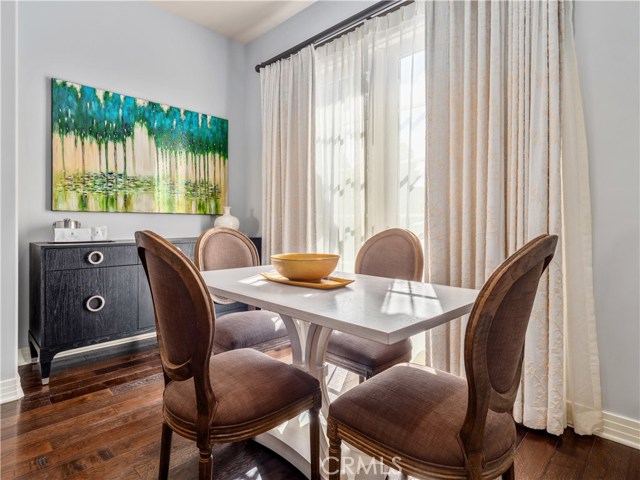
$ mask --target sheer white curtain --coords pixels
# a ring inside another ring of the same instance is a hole
[[[262,246],[264,259],[272,254],[287,252],[316,252],[315,174],[315,154],[313,77],[314,51],[312,47],[307,47],[294,55],[263,68],[260,73],[262,112],[262,162],[263,184],[263,241]]]
[[[352,270],[358,250],[366,239],[378,232],[390,227],[407,227],[424,239],[424,159],[425,121],[424,2],[416,2],[383,16],[369,20],[351,32],[316,49],[316,180],[318,249],[341,254],[341,270]]]
[[[366,239],[365,209],[365,122],[364,61],[364,29],[360,28],[321,47],[316,52],[316,196],[318,247],[320,251],[341,254],[340,270],[352,270],[358,248]]]
[[[427,7],[427,249],[428,281],[477,289],[506,256],[540,233],[548,232],[561,235],[553,262],[541,282],[527,334],[521,386],[514,410],[514,418],[526,425],[560,435],[566,425],[566,400],[574,403],[573,423],[577,433],[592,433],[601,426],[601,399],[591,271],[591,243],[588,168],[581,105],[572,39],[571,2],[534,1],[492,2],[428,2]],[[465,320],[458,320],[429,333],[427,348],[428,363],[462,375]]]

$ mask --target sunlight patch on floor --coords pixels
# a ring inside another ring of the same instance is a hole
[[[331,364],[328,364],[327,384],[329,396],[331,401],[335,400],[339,395],[356,386],[359,382],[359,376]]]

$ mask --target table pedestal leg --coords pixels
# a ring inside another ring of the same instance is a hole
[[[328,387],[326,381],[328,368],[325,362],[325,355],[332,329],[313,324],[309,326],[305,351],[305,362],[308,366],[308,370],[310,374],[319,380],[322,392],[322,407],[321,412],[325,420],[328,416],[328,410],[330,402],[328,392]]]
[[[292,364],[306,371],[319,380],[323,396],[323,400],[322,413],[326,419],[328,412],[328,406],[330,402],[328,394],[328,388],[326,383],[327,369],[325,361],[325,354],[332,329],[297,320],[287,315],[280,314],[289,334],[292,352]]]
[[[305,362],[305,352],[308,324],[299,321],[287,315],[280,314],[290,339],[292,354],[292,364],[308,372],[308,368]]]
[[[326,418],[328,414],[329,400],[328,389],[326,381],[327,367],[324,361],[325,353],[332,330],[303,322],[286,315],[280,314],[290,336],[292,352],[292,364],[306,371],[319,380],[322,392],[320,450],[321,468],[328,451],[328,443],[326,435]],[[309,454],[310,450],[309,439],[309,424],[307,412],[264,434],[257,436],[255,440],[283,457],[309,478],[310,474]]]
[[[330,401],[328,393],[327,376],[328,367],[325,361],[325,355],[332,329],[300,321],[281,314],[290,336],[292,348],[292,364],[306,371],[319,380],[322,392],[320,450],[321,474],[323,478],[328,478],[328,440],[326,434],[326,422]],[[255,440],[273,451],[288,461],[309,478],[310,474],[310,466],[309,423],[307,412],[264,434],[257,436]],[[346,479],[360,478],[370,480],[384,480],[389,469],[381,465],[371,470],[371,459],[363,454],[353,450],[343,443],[343,463],[346,468]],[[364,467],[364,472],[354,473],[360,465]]]

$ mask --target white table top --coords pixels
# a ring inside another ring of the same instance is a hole
[[[469,313],[478,293],[476,290],[339,272],[333,272],[333,276],[344,278],[355,278],[355,282],[343,287],[331,290],[324,290],[287,285],[270,281],[261,276],[260,272],[273,271],[273,266],[264,266],[201,272],[210,291],[215,294],[315,324],[383,343],[391,344]]]

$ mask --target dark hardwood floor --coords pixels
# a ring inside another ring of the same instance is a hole
[[[0,479],[156,479],[157,475],[161,417],[162,375],[158,351],[151,340],[55,360],[52,367],[51,381],[48,386],[41,386],[37,365],[19,367],[25,398],[1,406]],[[519,427],[515,470],[518,479],[640,479],[640,451],[593,436],[577,436],[570,428],[560,437]],[[214,475],[216,479],[243,480],[295,480],[304,478],[296,469],[278,456],[252,441],[219,446],[214,449]],[[197,452],[193,443],[174,434],[170,475],[176,479],[197,479]],[[275,356],[286,359],[288,352],[276,352]]]

